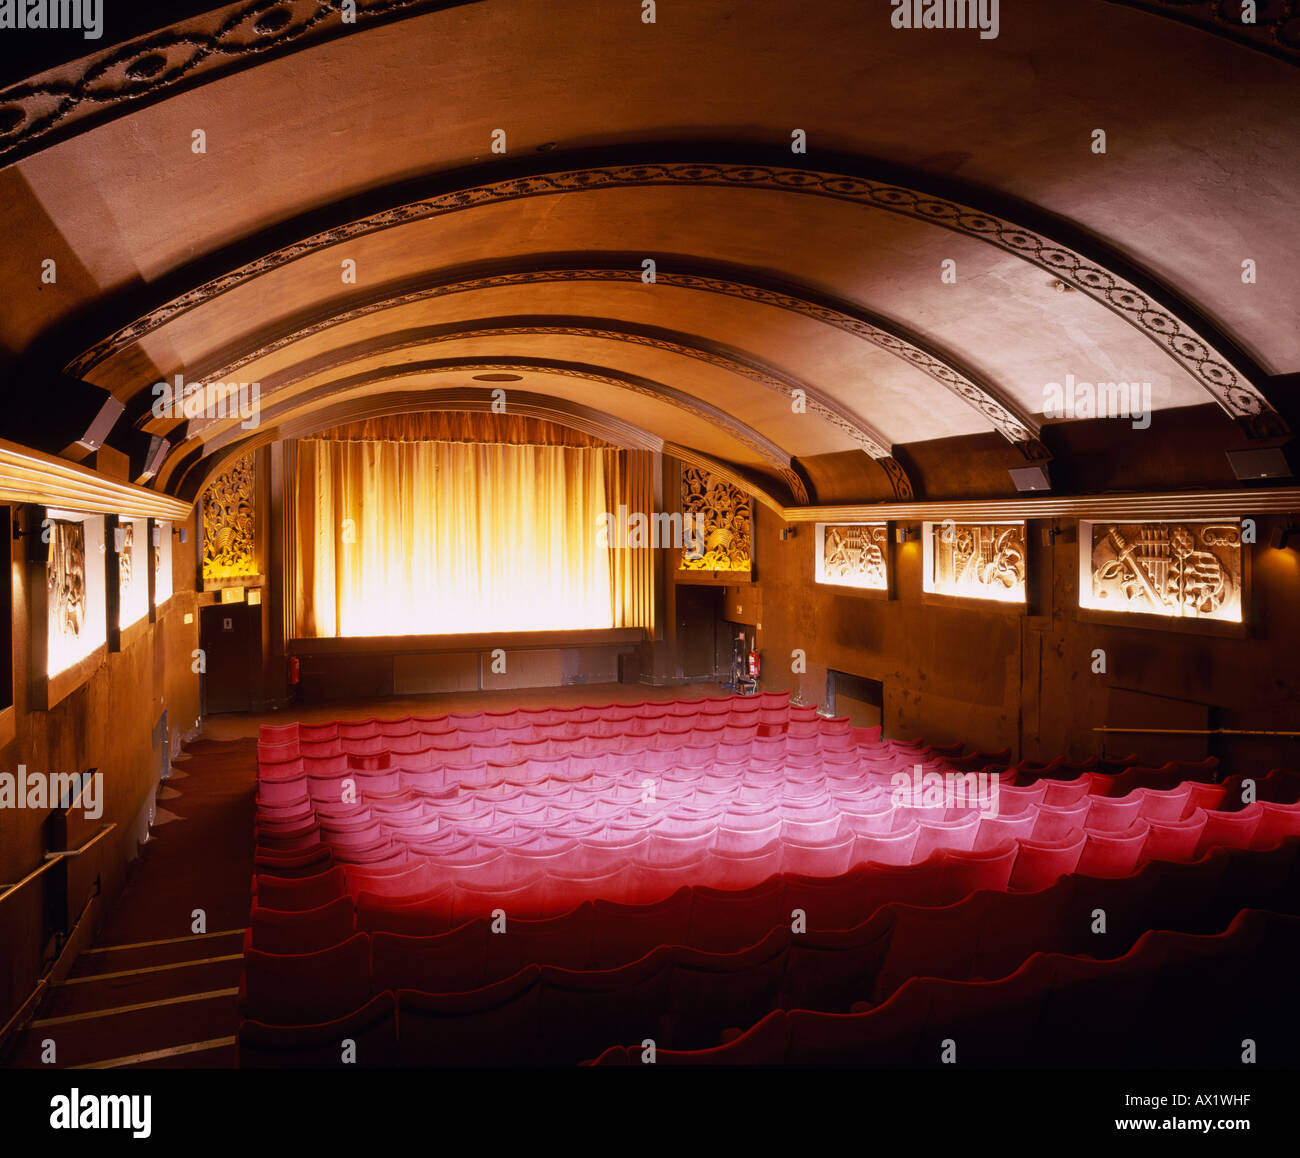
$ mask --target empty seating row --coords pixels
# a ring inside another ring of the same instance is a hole
[[[1038,810],[1007,821],[971,813],[952,820],[911,820],[908,828],[887,832],[844,831],[843,820],[831,820],[836,834],[825,840],[781,836],[789,821],[778,820],[757,830],[700,823],[692,832],[610,825],[579,836],[546,833],[545,829],[469,834],[454,830],[440,835],[371,822],[348,832],[310,829],[299,837],[307,846],[257,851],[256,864],[265,870],[338,860],[360,865],[386,862],[395,872],[377,870],[383,892],[415,900],[437,887],[450,890],[449,907],[458,918],[503,908],[515,916],[561,912],[583,898],[610,897],[653,902],[683,884],[700,883],[719,888],[746,888],[780,872],[836,878],[856,866],[920,866],[939,853],[966,854],[976,865],[984,859],[1009,866],[1006,887],[1032,892],[1069,873],[1121,877],[1148,860],[1188,860],[1213,847],[1266,847],[1300,831],[1300,805],[1275,805],[1258,801],[1235,813],[1200,809],[1184,821],[1137,821],[1120,830],[1072,828],[1070,814]]]
[[[639,1061],[648,1042],[658,1051],[703,1051],[710,1056],[693,1060],[720,1063],[903,1065],[938,1064],[947,1049],[957,1062],[1013,1065],[1039,1060],[1034,1038],[1043,1035],[1053,1048],[1041,1060],[1060,1058],[1064,1030],[1070,1056],[1096,1065],[1141,1065],[1144,1039],[1164,1043],[1175,1036],[1187,1050],[1187,1064],[1225,1064],[1238,1059],[1244,1037],[1275,1051],[1274,1064],[1296,1058],[1296,1044],[1278,1015],[1300,1007],[1285,965],[1300,947],[1300,918],[1246,909],[1219,935],[1147,931],[1126,953],[1112,960],[1036,951],[1011,974],[997,980],[908,979],[882,1003],[847,1014],[808,1010],[782,999],[786,975],[800,971],[797,959],[812,952],[779,930],[745,952],[722,956],[663,946],[621,969],[595,973],[533,964],[498,982],[459,992],[436,993],[400,988],[371,995],[359,978],[351,989],[336,976],[327,979],[331,994],[348,994],[357,1004],[336,1018],[311,1019],[328,1007],[311,1004],[312,983],[298,976],[302,1025],[278,1026],[247,1017],[239,1032],[240,1065],[256,1064],[270,1055],[316,1048],[319,1064],[340,1064],[346,1038],[363,1052],[356,1063],[442,1066],[572,1064],[592,1055],[600,1040],[631,1041],[601,1054],[603,1064]],[[754,1055],[754,1038],[767,1036],[773,1010],[786,1012],[792,1038],[767,1058]],[[362,1028],[380,1012],[397,1015],[382,1047]],[[712,1048],[733,1022],[753,1026],[728,1047]],[[867,941],[853,959],[880,958],[880,946]],[[353,954],[359,961],[366,948],[359,935]]]
[[[1128,953],[1114,960],[1036,952],[1012,975],[996,981],[954,981],[920,977],[907,980],[886,1002],[859,1012],[840,1014],[802,1010],[774,1011],[724,1045],[701,1050],[655,1050],[653,1061],[661,1065],[849,1065],[871,1067],[1009,1066],[1144,1067],[1226,1067],[1240,1065],[1246,1049],[1271,1066],[1294,1067],[1300,1060],[1300,1044],[1290,1029],[1300,1012],[1300,997],[1291,981],[1291,965],[1300,951],[1300,917],[1244,909],[1225,931],[1211,936],[1150,930]],[[601,1065],[638,1065],[650,1060],[643,1044],[611,1047],[595,1061]]]
[[[799,902],[818,912],[817,882],[777,880],[741,896],[685,888],[664,904],[640,909],[588,903],[561,918],[541,922],[477,920],[436,937],[351,933],[345,897],[303,914],[255,913],[248,939],[243,1012],[261,1020],[316,1021],[355,1009],[376,992],[409,988],[442,993],[465,993],[503,982],[533,964],[599,975],[615,990],[613,974],[663,947],[673,947],[676,961],[731,977],[723,1005],[730,1024],[745,1024],[736,995],[762,975],[753,999],[809,1008],[842,1008],[867,995],[880,1003],[912,975],[957,980],[1004,977],[1034,951],[1083,952],[1106,957],[1121,955],[1151,926],[1198,932],[1214,917],[1252,903],[1295,910],[1299,899],[1297,861],[1300,840],[1291,840],[1266,854],[1220,850],[1191,865],[1152,865],[1125,882],[1070,878],[1039,894],[975,893],[954,905],[921,908],[896,901],[882,903],[852,929],[820,929]],[[322,931],[329,922],[340,941],[313,953],[274,953],[294,927]],[[700,1016],[679,1020],[672,1041],[699,1034]]]

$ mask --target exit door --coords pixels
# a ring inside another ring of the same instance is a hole
[[[199,680],[204,714],[250,711],[260,706],[262,673],[261,638],[261,605],[238,603],[201,607],[200,644],[205,656],[206,669]]]

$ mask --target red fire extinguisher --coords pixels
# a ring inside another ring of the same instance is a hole
[[[293,687],[298,685],[300,676],[300,662],[298,656],[290,656],[288,659],[288,684]]]
[[[760,674],[760,666],[759,653],[755,650],[749,650],[747,658],[747,674],[749,678],[757,679]]]

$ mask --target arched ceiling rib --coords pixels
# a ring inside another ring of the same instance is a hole
[[[69,136],[153,102],[282,55],[333,39],[353,35],[391,21],[399,21],[485,0],[355,0],[353,20],[344,20],[342,6],[311,0],[245,0],[66,63],[0,91],[0,166],[12,164]],[[1238,14],[1228,15],[1220,4],[1184,0],[1102,0],[1155,16],[1172,18],[1291,63],[1300,63],[1300,18],[1287,3],[1266,4],[1249,24]]]
[[[853,335],[913,365],[976,409],[997,430],[1031,459],[1047,457],[1039,438],[1039,423],[952,357],[928,347],[898,324],[800,287],[763,280],[744,271],[696,266],[680,255],[667,255],[656,275],[657,284],[717,295],[727,295],[803,315]],[[188,368],[197,380],[226,381],[239,377],[250,363],[266,361],[267,356],[368,314],[475,291],[540,284],[610,283],[641,284],[637,255],[602,255],[605,264],[598,268],[562,260],[511,272],[442,271],[423,279],[417,288],[407,283],[387,296],[372,291],[357,295],[358,305],[340,303],[324,319],[289,324],[274,334],[253,334],[242,351],[225,351],[214,365]],[[889,454],[889,438],[832,398],[822,396],[806,382],[798,385],[838,420],[848,420],[855,428],[855,441],[876,459]],[[759,360],[751,356],[743,359],[757,369]],[[743,355],[733,349],[728,356],[740,361]],[[766,373],[782,376],[771,367]]]
[[[928,222],[1003,250],[1048,272],[1124,320],[1173,358],[1224,410],[1257,437],[1275,437],[1287,431],[1284,422],[1244,369],[1236,368],[1223,340],[1199,331],[1188,318],[1194,311],[1172,295],[1141,286],[1142,275],[1107,267],[1100,259],[1081,252],[1055,237],[989,212],[926,190],[921,180],[908,185],[853,174],[775,164],[709,163],[689,161],[596,166],[535,173],[530,176],[476,184],[402,204],[303,237],[175,296],[90,347],[66,366],[68,373],[89,375],[112,354],[138,342],[180,316],[270,272],[373,233],[494,203],[620,187],[719,187],[739,191],[766,190],[834,200]]]
[[[306,394],[299,395],[277,406],[274,402],[264,410],[260,420],[274,423],[284,414],[318,406],[346,393],[393,385],[403,379],[424,377],[433,374],[467,376],[478,373],[505,373],[552,376],[615,389],[637,395],[705,423],[745,452],[751,461],[784,481],[796,503],[808,503],[809,497],[805,481],[793,467],[790,454],[751,428],[711,406],[668,386],[632,375],[612,372],[600,367],[548,362],[542,359],[504,361],[486,358],[469,361],[447,359],[389,365],[329,382]],[[217,447],[239,436],[240,418],[214,420],[208,429],[214,433],[210,441]],[[183,453],[183,442],[159,470],[159,482],[165,486]]]
[[[438,390],[391,392],[333,402],[226,444],[210,456],[181,469],[177,492],[192,500],[215,474],[220,473],[231,461],[278,439],[303,438],[346,422],[417,411],[452,411],[491,412],[495,401],[489,388],[450,388]],[[663,441],[651,433],[615,417],[563,399],[525,391],[512,391],[511,411],[573,427],[623,447],[666,453],[708,470],[756,496],[768,508],[779,513],[785,509],[782,501],[753,476],[738,473],[726,462],[682,445]]]
[[[0,95],[0,227],[13,242],[0,257],[0,279],[20,287],[0,321],[0,353],[26,348],[28,378],[66,367],[127,403],[126,431],[164,433],[176,443],[155,485],[179,485],[247,436],[214,423],[154,420],[148,406],[157,379],[260,381],[268,413],[306,422],[340,398],[462,389],[470,369],[525,367],[525,386],[598,411],[623,398],[651,435],[809,496],[807,480],[836,478],[835,494],[871,493],[881,466],[898,498],[913,494],[908,444],[997,432],[1009,445],[983,459],[991,488],[1004,464],[1049,457],[1042,435],[1045,384],[1066,378],[1150,380],[1155,412],[1213,401],[1238,427],[1205,416],[1210,441],[1284,440],[1297,416],[1283,379],[1300,357],[1300,274],[1287,200],[1300,175],[1295,70],[1252,49],[1292,50],[1293,27],[1266,5],[1250,47],[1153,13],[1200,19],[1174,0],[1076,0],[1004,9],[1000,35],[890,33],[888,5],[832,0],[802,8],[781,0],[692,3],[656,25],[582,0],[361,1],[355,27],[318,0],[255,0],[205,14],[128,46],[110,46]],[[53,252],[60,282],[28,293],[29,271]],[[511,142],[505,158],[487,152],[498,126]],[[1246,258],[1261,264],[1257,289],[1239,276]],[[342,258],[357,260],[356,284],[339,280]],[[193,129],[205,129],[208,154],[189,152]],[[1105,155],[1088,148],[1095,128],[1109,134]],[[653,287],[640,284],[643,260],[658,263]],[[794,129],[808,134],[806,155],[789,150]],[[807,395],[808,414],[791,411],[795,390]]]
[[[263,404],[307,378],[349,365],[358,358],[429,347],[466,338],[501,339],[528,336],[573,336],[634,344],[667,351],[713,365],[772,391],[790,402],[800,392],[806,397],[808,408],[828,422],[841,428],[858,447],[877,459],[890,457],[889,441],[866,422],[806,384],[765,366],[741,351],[712,347],[698,338],[660,329],[607,322],[597,317],[488,317],[467,325],[450,324],[386,334],[383,338],[339,351],[332,359],[316,359],[287,374],[260,379]],[[187,424],[186,437],[201,436],[214,420],[198,419]],[[229,381],[237,379],[238,367],[229,367],[216,374],[202,376],[200,380]]]

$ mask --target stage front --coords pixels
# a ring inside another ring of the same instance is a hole
[[[362,696],[366,697],[640,682],[642,648],[648,634],[642,627],[603,630],[465,634],[461,635],[298,638],[288,640],[287,654],[297,660],[298,700],[305,703]]]

